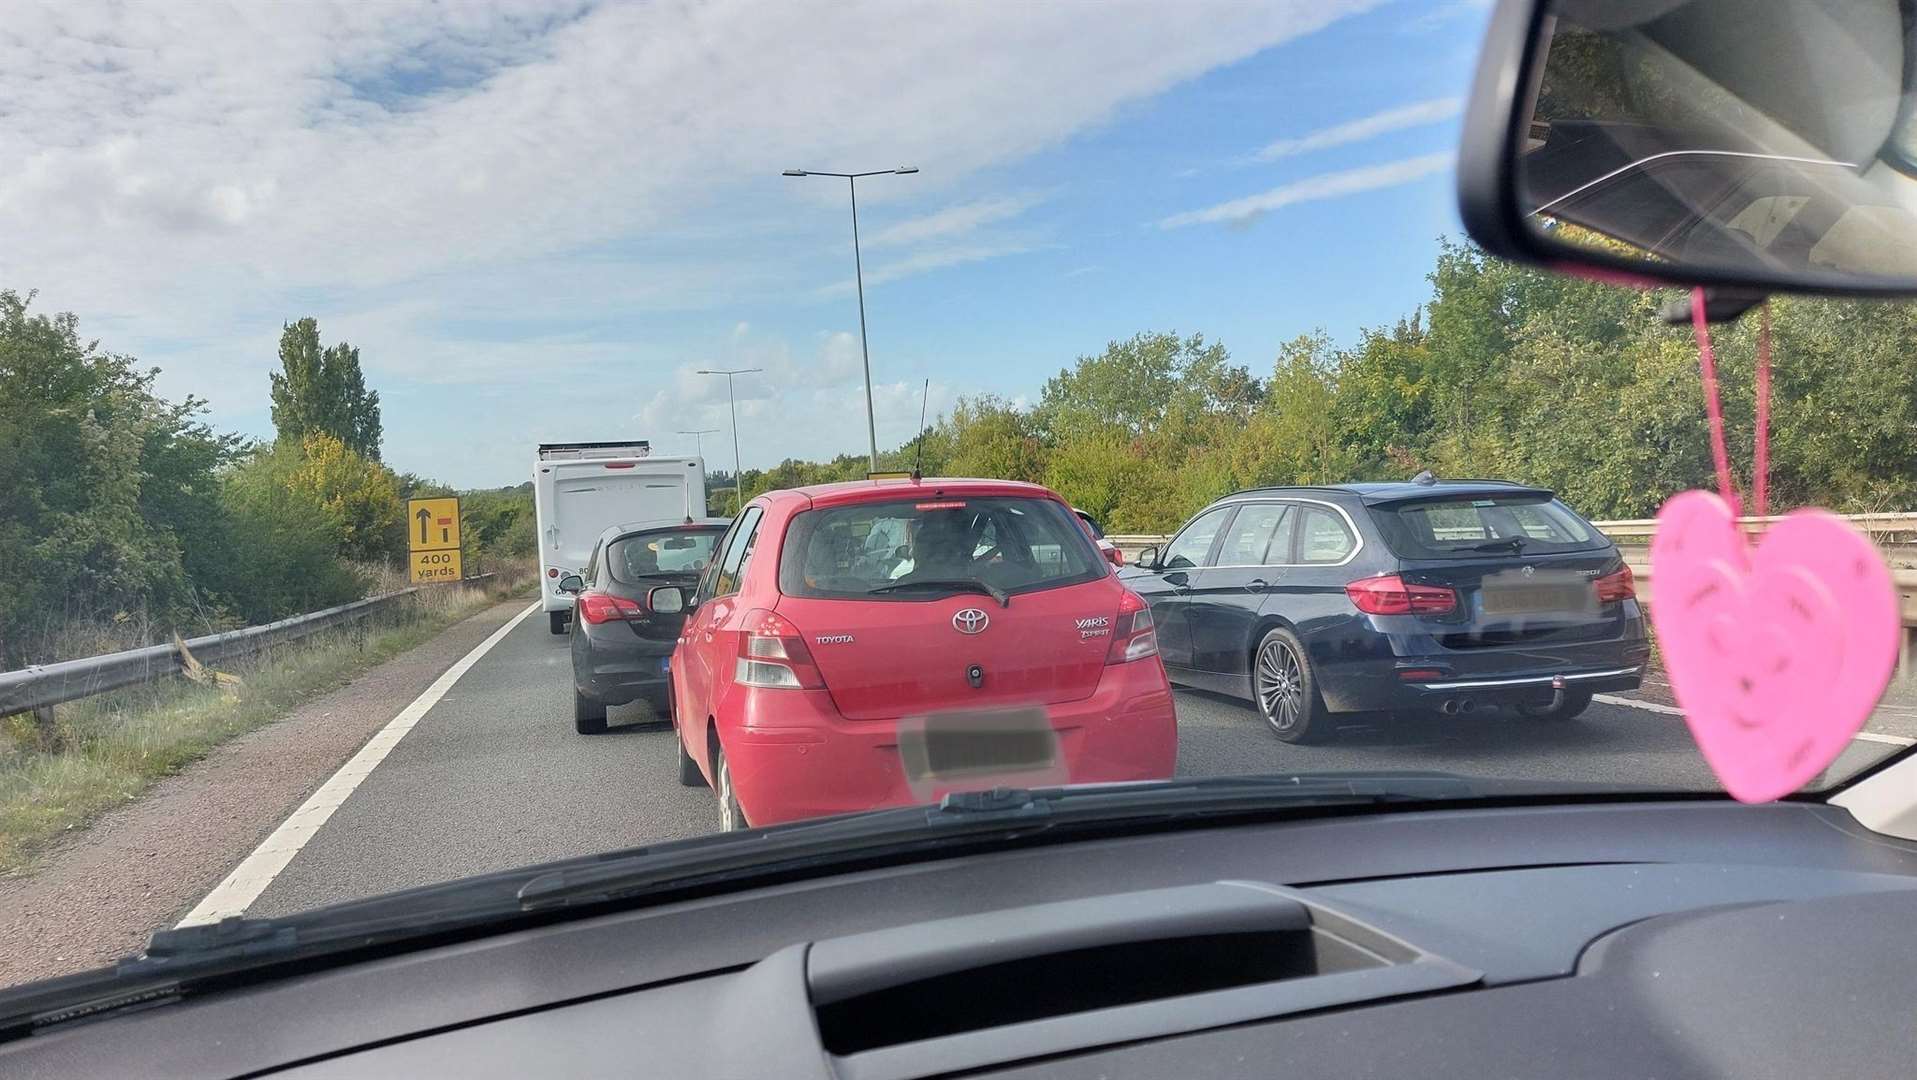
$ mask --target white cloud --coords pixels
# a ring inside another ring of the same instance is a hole
[[[1470,15],[1480,15],[1491,8],[1493,0],[1450,0],[1406,22],[1400,28],[1405,32],[1415,34],[1429,33],[1458,18]]]
[[[1255,156],[1257,160],[1266,161],[1361,142],[1384,134],[1443,121],[1459,115],[1464,101],[1457,97],[1444,97],[1411,103],[1317,130],[1301,136],[1279,139],[1262,148]]]
[[[864,246],[873,249],[902,246],[967,235],[982,227],[1020,215],[1042,200],[1040,195],[1028,194],[986,199],[957,205],[923,216],[902,221],[877,231],[864,241]]]
[[[1277,187],[1263,193],[1222,203],[1203,209],[1172,215],[1160,221],[1159,226],[1165,229],[1212,223],[1245,224],[1268,212],[1299,203],[1327,199],[1399,185],[1451,168],[1455,160],[1454,152],[1444,151],[1377,165],[1315,175]]]
[[[0,287],[40,289],[42,309],[78,311],[85,328],[167,370],[163,391],[211,396],[217,423],[263,423],[266,371],[281,321],[314,313],[326,334],[359,344],[393,432],[444,430],[453,397],[408,395],[407,385],[515,387],[542,403],[546,371],[654,355],[603,328],[647,313],[724,309],[724,326],[750,317],[753,303],[788,301],[820,280],[819,238],[842,229],[842,190],[778,178],[786,165],[913,161],[925,171],[907,183],[871,187],[874,211],[935,195],[1113,120],[1123,107],[1374,5],[1374,0],[1296,0],[1190,8],[1147,0],[1081,5],[902,4],[893,0],[566,5],[540,0],[133,4],[94,0],[28,0],[0,21]],[[1030,248],[1033,238],[987,235],[1020,211],[1015,196],[987,197],[896,226],[901,257],[875,267],[868,283]],[[521,453],[518,447],[396,461],[401,467],[456,479]],[[475,332],[458,322],[516,319],[537,325]],[[469,423],[500,439],[520,434],[476,413]]]
[[[931,271],[1029,252],[1042,246],[1033,241],[1017,238],[1006,238],[925,248],[910,255],[875,265],[864,272],[864,284],[867,289],[893,281]],[[851,277],[818,290],[821,296],[849,295],[855,291],[856,283]]]
[[[734,378],[741,455],[746,468],[766,467],[790,457],[821,459],[841,453],[862,453],[867,447],[865,401],[858,340],[852,332],[836,331],[821,334],[814,352],[796,355],[784,340],[755,340],[719,351],[720,360],[681,363],[660,381],[634,419],[645,432],[661,432],[715,428],[719,432],[705,439],[709,466],[731,468],[731,421],[724,378],[696,375],[697,367],[764,367],[764,371]],[[928,390],[922,378],[874,382],[873,397],[879,448],[891,449],[912,438],[918,427],[922,393],[926,395],[928,420],[950,409],[958,394],[945,380],[933,379]],[[685,436],[687,453],[693,440]]]

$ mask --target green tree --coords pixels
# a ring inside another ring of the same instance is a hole
[[[194,593],[182,559],[182,541],[197,540],[213,472],[232,445],[195,421],[201,402],[167,403],[150,392],[155,372],[80,337],[74,315],[30,314],[31,296],[0,290],[0,668],[48,658],[59,631],[72,620],[101,620],[140,611],[165,620],[192,610]]]
[[[341,556],[360,561],[396,560],[406,551],[404,505],[399,498],[397,477],[387,468],[354,452],[338,439],[326,433],[314,432],[307,434],[297,448],[283,447],[277,452],[295,454],[295,464],[285,475],[285,482],[312,499],[325,512],[336,547]]]
[[[317,321],[309,317],[284,325],[279,347],[280,371],[271,373],[271,416],[281,442],[297,443],[313,432],[331,435],[360,457],[379,461],[382,435],[378,393],[365,387],[357,348],[343,342],[322,349]]]
[[[1135,437],[1157,428],[1170,411],[1200,412],[1255,403],[1259,390],[1244,369],[1231,367],[1225,347],[1198,334],[1183,338],[1174,333],[1147,332],[1122,342],[1112,341],[1098,357],[1080,356],[1073,366],[1045,382],[1035,417],[1036,428],[1057,444],[1086,428],[1101,429],[1114,426]]]

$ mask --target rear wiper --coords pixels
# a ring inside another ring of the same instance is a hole
[[[1504,548],[1508,548],[1514,553],[1521,552],[1527,542],[1527,538],[1522,536],[1513,536],[1470,546],[1468,550],[1485,552],[1494,551]]]
[[[868,594],[879,594],[908,589],[932,589],[958,591],[980,592],[990,596],[1002,607],[1009,607],[1010,594],[997,587],[979,579],[961,578],[946,579],[932,579],[904,580],[866,590]]]

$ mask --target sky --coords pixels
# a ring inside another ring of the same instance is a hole
[[[75,312],[84,335],[160,369],[160,393],[205,398],[216,428],[269,437],[268,381],[283,323],[315,316],[325,342],[350,341],[383,405],[386,460],[396,468],[467,488],[523,482],[537,442],[644,437],[658,453],[691,453],[699,428],[710,468],[733,465],[725,381],[698,369],[764,368],[736,379],[739,451],[747,468],[866,449],[850,205],[845,180],[782,177],[781,170],[921,170],[860,180],[856,194],[879,446],[901,445],[917,430],[922,392],[934,416],[981,392],[1029,403],[1058,369],[1140,331],[1200,332],[1264,375],[1284,340],[1321,329],[1342,343],[1423,303],[1440,237],[1461,235],[1451,189],[1459,116],[1489,4],[1481,0],[1239,0],[933,3],[875,0],[580,3],[576,0],[383,1],[249,5],[15,1],[0,33],[0,288],[38,292],[34,310]]]

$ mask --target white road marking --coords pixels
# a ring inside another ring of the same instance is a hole
[[[1672,706],[1603,694],[1595,694],[1593,700],[1605,704],[1628,707],[1661,714],[1680,717],[1684,715],[1683,710]],[[1852,737],[1857,740],[1904,746],[1917,745],[1917,739],[1908,737],[1870,732],[1861,732]]]
[[[1665,715],[1684,716],[1683,710],[1672,706],[1603,694],[1594,694],[1593,700],[1605,704],[1635,708]]]
[[[438,679],[391,720],[180,921],[180,926],[216,922],[228,916],[242,915],[347,798],[407,734],[471,667],[541,605],[536,600],[450,667]]]

